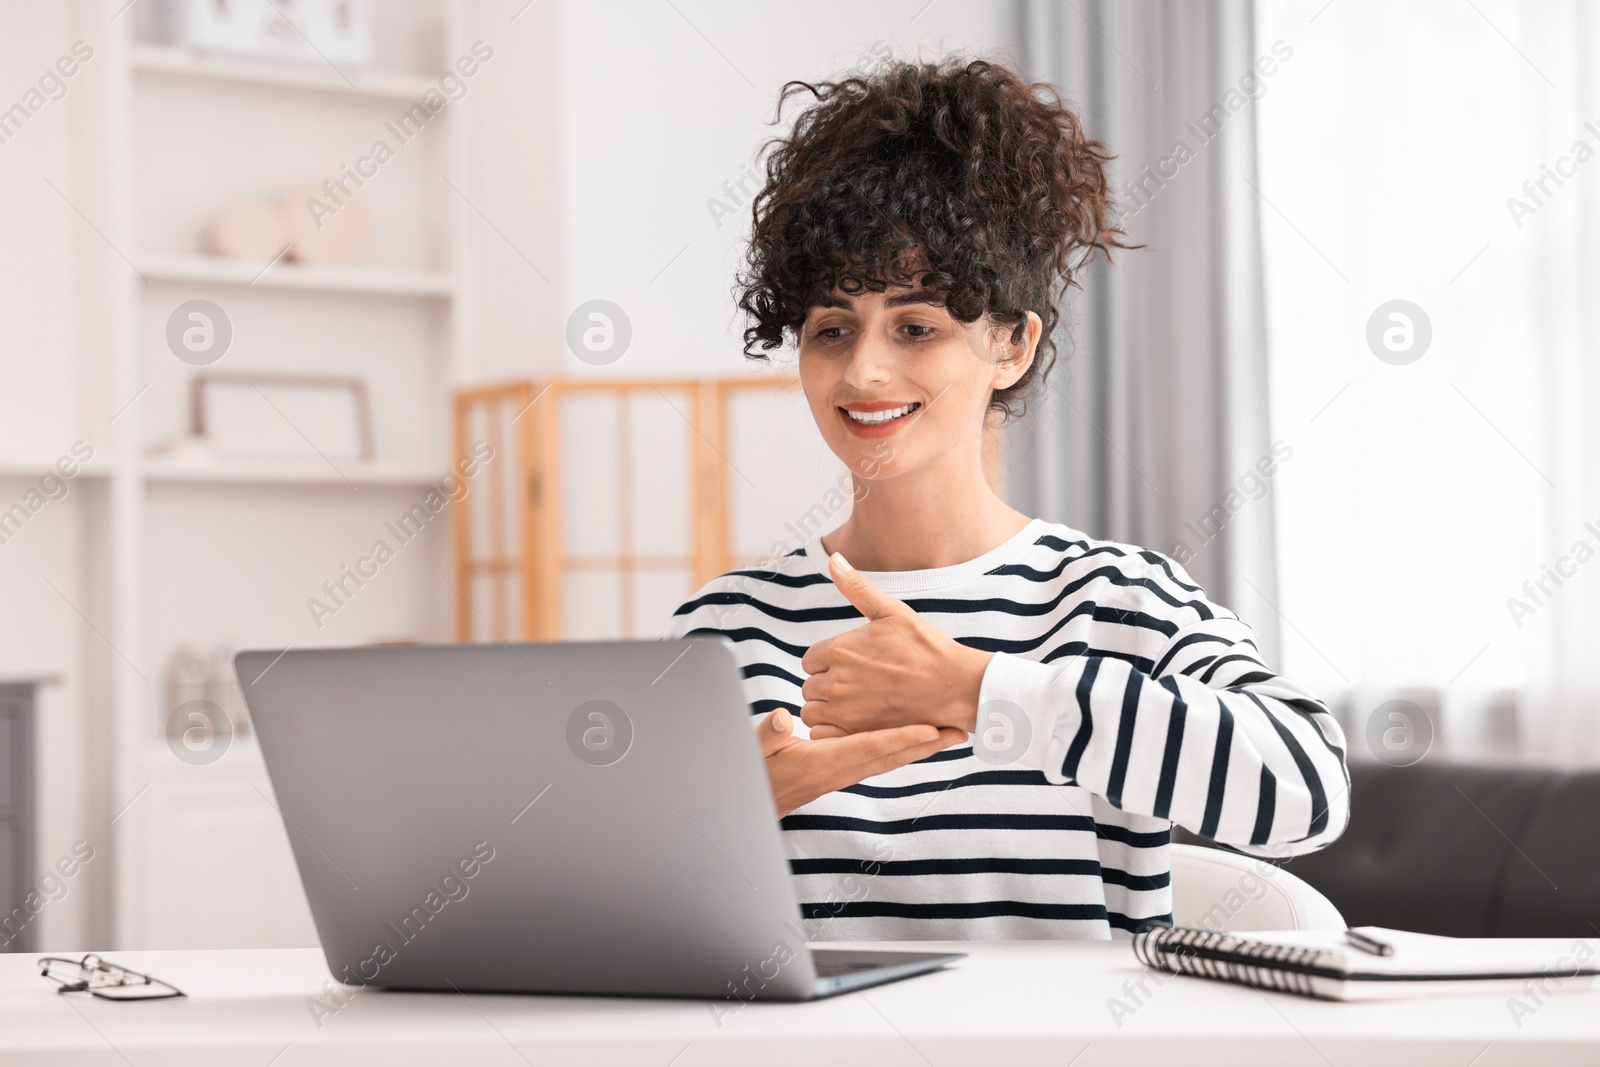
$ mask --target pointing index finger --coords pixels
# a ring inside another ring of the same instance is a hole
[[[836,586],[848,601],[870,620],[881,618],[887,615],[904,613],[910,610],[903,602],[884,592],[858,571],[840,553],[834,552],[829,559],[831,576]]]

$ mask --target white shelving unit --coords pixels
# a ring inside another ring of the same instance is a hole
[[[107,273],[98,407],[109,420],[110,448],[96,455],[99,569],[105,636],[95,662],[114,743],[102,803],[113,826],[112,944],[118,948],[304,945],[316,940],[254,736],[242,738],[217,762],[197,767],[177,759],[164,740],[165,674],[174,646],[301,647],[394,638],[448,639],[446,522],[429,531],[432,547],[409,547],[380,583],[324,630],[312,626],[301,602],[443,477],[449,466],[449,389],[461,379],[468,329],[461,269],[468,253],[465,204],[443,182],[465,189],[466,117],[454,104],[439,114],[373,196],[374,262],[339,269],[229,262],[203,255],[193,212],[216,212],[236,200],[269,193],[259,175],[295,166],[323,178],[370,146],[356,134],[418,101],[467,42],[461,0],[412,0],[374,5],[375,17],[406,23],[379,39],[379,69],[361,73],[206,55],[141,41],[137,12],[115,19],[126,0],[106,0],[96,63],[111,68],[98,109],[103,124],[97,212],[106,240],[130,260]],[[218,301],[233,317],[235,343],[217,369],[324,371],[367,379],[378,446],[376,460],[178,461],[152,455],[162,438],[184,433],[191,369],[165,350],[164,323],[172,308],[194,296]],[[416,43],[398,63],[383,48],[398,39]],[[185,152],[172,152],[173,138],[191,129]],[[207,130],[235,136],[215,148]],[[222,132],[218,116],[238,125]]]

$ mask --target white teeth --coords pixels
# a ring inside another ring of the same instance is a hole
[[[911,403],[898,408],[884,410],[873,412],[861,412],[845,409],[846,415],[854,421],[865,424],[879,424],[907,415],[920,406],[918,403]]]

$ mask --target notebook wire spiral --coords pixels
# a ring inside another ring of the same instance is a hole
[[[1342,956],[1329,950],[1252,941],[1199,928],[1155,926],[1135,934],[1132,945],[1136,956],[1144,966],[1171,973],[1191,975],[1244,984],[1257,988],[1326,997],[1313,983],[1316,978],[1337,979],[1343,977]]]

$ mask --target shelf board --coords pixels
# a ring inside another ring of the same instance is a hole
[[[36,481],[47,473],[55,474],[54,466],[62,455],[30,459],[23,457],[10,457],[0,458],[0,479],[15,480]],[[74,481],[80,478],[95,478],[104,477],[109,474],[103,463],[96,464],[92,461],[88,464],[80,462],[78,472],[68,482]]]
[[[377,295],[449,298],[454,294],[453,277],[446,272],[345,267],[311,267],[280,263],[266,267],[209,256],[188,255],[142,257],[138,269],[143,276],[154,282],[228,285],[264,288]]]
[[[339,461],[337,470],[322,459],[259,461],[182,461],[151,459],[143,467],[146,481],[177,485],[252,484],[304,485],[309,486],[408,487],[420,488],[436,484],[445,474],[442,470],[427,466]]]
[[[140,74],[325,93],[359,99],[417,101],[429,90],[439,91],[435,79],[420,74],[368,71],[347,71],[344,76],[325,65],[300,65],[211,54],[179,47],[143,44],[133,48],[133,69]]]

